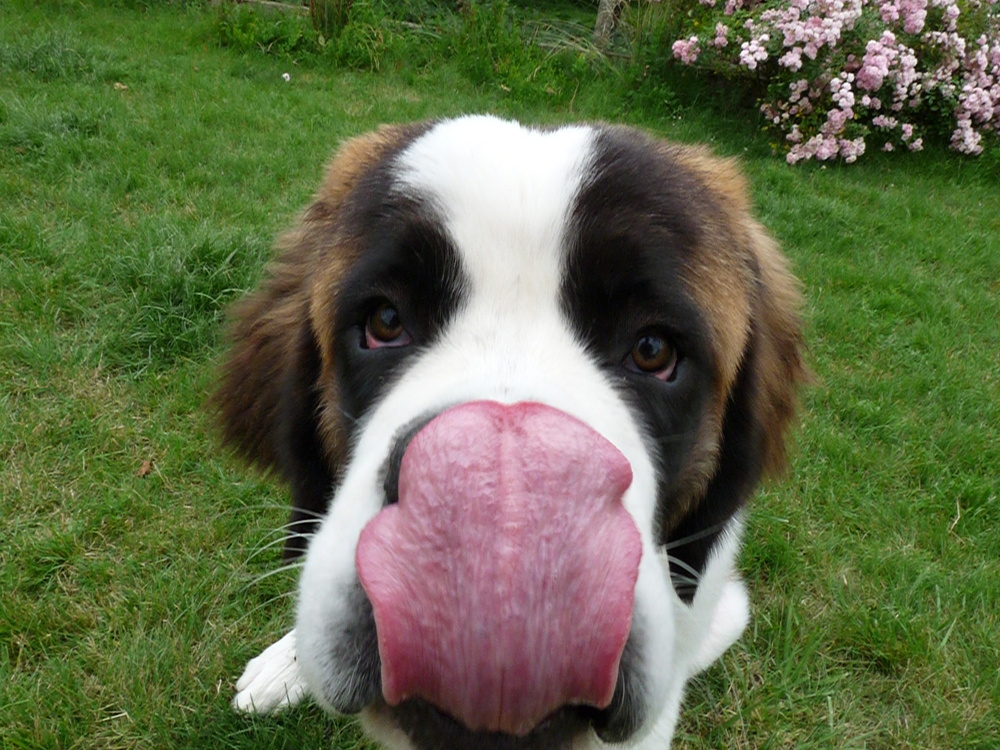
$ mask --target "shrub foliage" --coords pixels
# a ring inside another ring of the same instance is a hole
[[[770,126],[783,134],[789,163],[809,159],[854,161],[869,148],[922,150],[926,139],[947,141],[954,150],[973,155],[983,152],[984,139],[995,140],[1000,133],[1000,7],[997,0],[678,0],[662,9],[682,21],[671,52],[678,61],[733,78],[751,80],[765,88],[759,105]]]

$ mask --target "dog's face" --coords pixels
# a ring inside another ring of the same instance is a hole
[[[774,244],[749,214],[742,181],[731,164],[621,128],[582,126],[543,131],[481,117],[381,130],[346,143],[260,290],[236,311],[233,348],[218,397],[227,439],[253,461],[278,470],[292,485],[295,509],[289,555],[305,551],[296,626],[297,664],[310,694],[333,712],[363,713],[372,732],[391,748],[562,748],[670,736],[685,680],[704,663],[713,631],[741,631],[746,615],[719,606],[729,581],[740,509],[764,472],[781,466],[784,434],[802,372],[796,286]]]

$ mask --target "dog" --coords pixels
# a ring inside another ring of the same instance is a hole
[[[746,185],[736,165],[699,147],[672,144],[630,128],[600,124],[535,129],[486,115],[385,127],[342,144],[311,204],[285,236],[258,289],[236,306],[216,400],[225,442],[258,467],[277,472],[289,485],[294,503],[285,558],[303,556],[295,628],[247,665],[232,703],[239,710],[270,713],[309,697],[334,714],[359,714],[369,735],[389,750],[558,750],[608,747],[663,748],[670,745],[686,682],[730,647],[749,622],[748,596],[734,568],[746,502],[764,476],[781,470],[804,368],[800,289],[776,243],[751,215]]]

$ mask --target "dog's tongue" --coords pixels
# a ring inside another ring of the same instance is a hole
[[[641,548],[640,533],[620,501],[633,476],[626,458],[602,436],[571,416],[541,404],[476,402],[448,409],[417,433],[403,455],[399,481],[399,502],[382,510],[363,530],[355,555],[359,578],[373,606],[382,666],[382,690],[388,704],[395,705],[410,698],[422,698],[474,729],[525,735],[550,713],[566,704],[609,705],[616,685],[619,662],[629,631]]]

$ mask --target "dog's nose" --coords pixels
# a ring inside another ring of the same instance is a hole
[[[538,403],[472,402],[448,409],[417,431],[404,450],[399,468],[399,502],[386,507],[361,533],[356,558],[359,577],[374,609],[382,671],[382,693],[389,706],[419,697],[461,721],[469,729],[524,735],[562,706],[580,705],[606,708],[611,702],[618,679],[619,663],[629,634],[641,546],[639,531],[620,501],[631,482],[631,469],[625,457],[596,431],[568,414]]]

